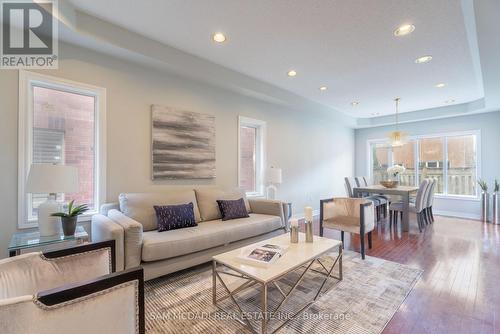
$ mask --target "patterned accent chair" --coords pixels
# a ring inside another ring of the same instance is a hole
[[[368,235],[368,247],[372,248],[372,231],[375,226],[375,213],[373,201],[367,199],[355,198],[332,198],[320,200],[320,236],[324,235],[324,228],[339,230],[341,233],[341,240],[344,245],[344,232],[360,234],[361,252],[362,259],[365,259],[365,235]]]
[[[142,267],[113,274],[115,267],[115,241],[106,241],[47,253],[29,253],[14,257],[0,260],[0,334],[19,333],[69,333],[73,334],[86,333],[145,333],[144,302],[144,284]]]

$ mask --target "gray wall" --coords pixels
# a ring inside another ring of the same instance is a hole
[[[354,130],[336,119],[326,118],[313,110],[296,111],[183,78],[175,75],[140,66],[78,47],[61,44],[59,70],[42,71],[42,73],[107,88],[107,201],[116,201],[119,192],[159,191],[173,187],[214,184],[225,187],[237,186],[237,134],[238,114],[267,121],[268,164],[283,168],[283,183],[279,189],[279,197],[292,202],[296,213],[308,205],[318,208],[320,198],[344,194],[342,176],[351,175],[354,169]],[[150,176],[150,104],[158,104],[216,115],[216,160],[217,178],[212,181],[174,181],[152,182]],[[0,210],[2,217],[0,224],[0,258],[7,255],[6,248],[11,235],[17,231],[17,165],[18,71],[2,70],[0,74],[0,164],[1,168],[0,189]]]
[[[441,133],[470,130],[481,130],[481,177],[485,179],[491,187],[495,178],[500,179],[500,156],[499,152],[500,136],[500,112],[495,112],[427,121],[409,123],[400,125],[401,130],[405,131],[411,135],[420,135]],[[389,126],[363,129],[356,129],[355,134],[356,147],[355,160],[356,161],[355,170],[357,175],[368,175],[368,162],[367,141],[370,139],[378,139],[385,138],[390,131],[394,128]],[[480,214],[480,203],[476,200],[466,200],[436,199],[435,204],[436,210],[444,214],[453,215],[469,218],[478,218]]]

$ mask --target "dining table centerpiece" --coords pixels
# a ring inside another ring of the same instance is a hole
[[[381,181],[380,184],[385,187],[388,188],[394,188],[398,186],[399,182],[400,175],[404,173],[406,169],[405,168],[404,166],[400,165],[393,165],[387,169],[387,173],[388,173],[390,178],[389,180]]]

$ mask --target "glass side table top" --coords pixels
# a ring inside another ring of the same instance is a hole
[[[46,245],[55,244],[61,242],[75,240],[88,239],[88,234],[81,225],[78,225],[75,232],[75,235],[71,236],[64,236],[62,233],[58,235],[43,237],[40,236],[39,231],[27,232],[20,232],[13,235],[9,245],[8,250],[11,251]]]

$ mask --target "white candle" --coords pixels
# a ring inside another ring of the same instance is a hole
[[[298,219],[293,218],[293,219],[290,220],[290,225],[293,227],[298,227],[299,223]]]
[[[304,213],[305,220],[310,222],[313,221],[313,211],[312,207],[308,207],[310,206],[306,207],[305,206]]]

